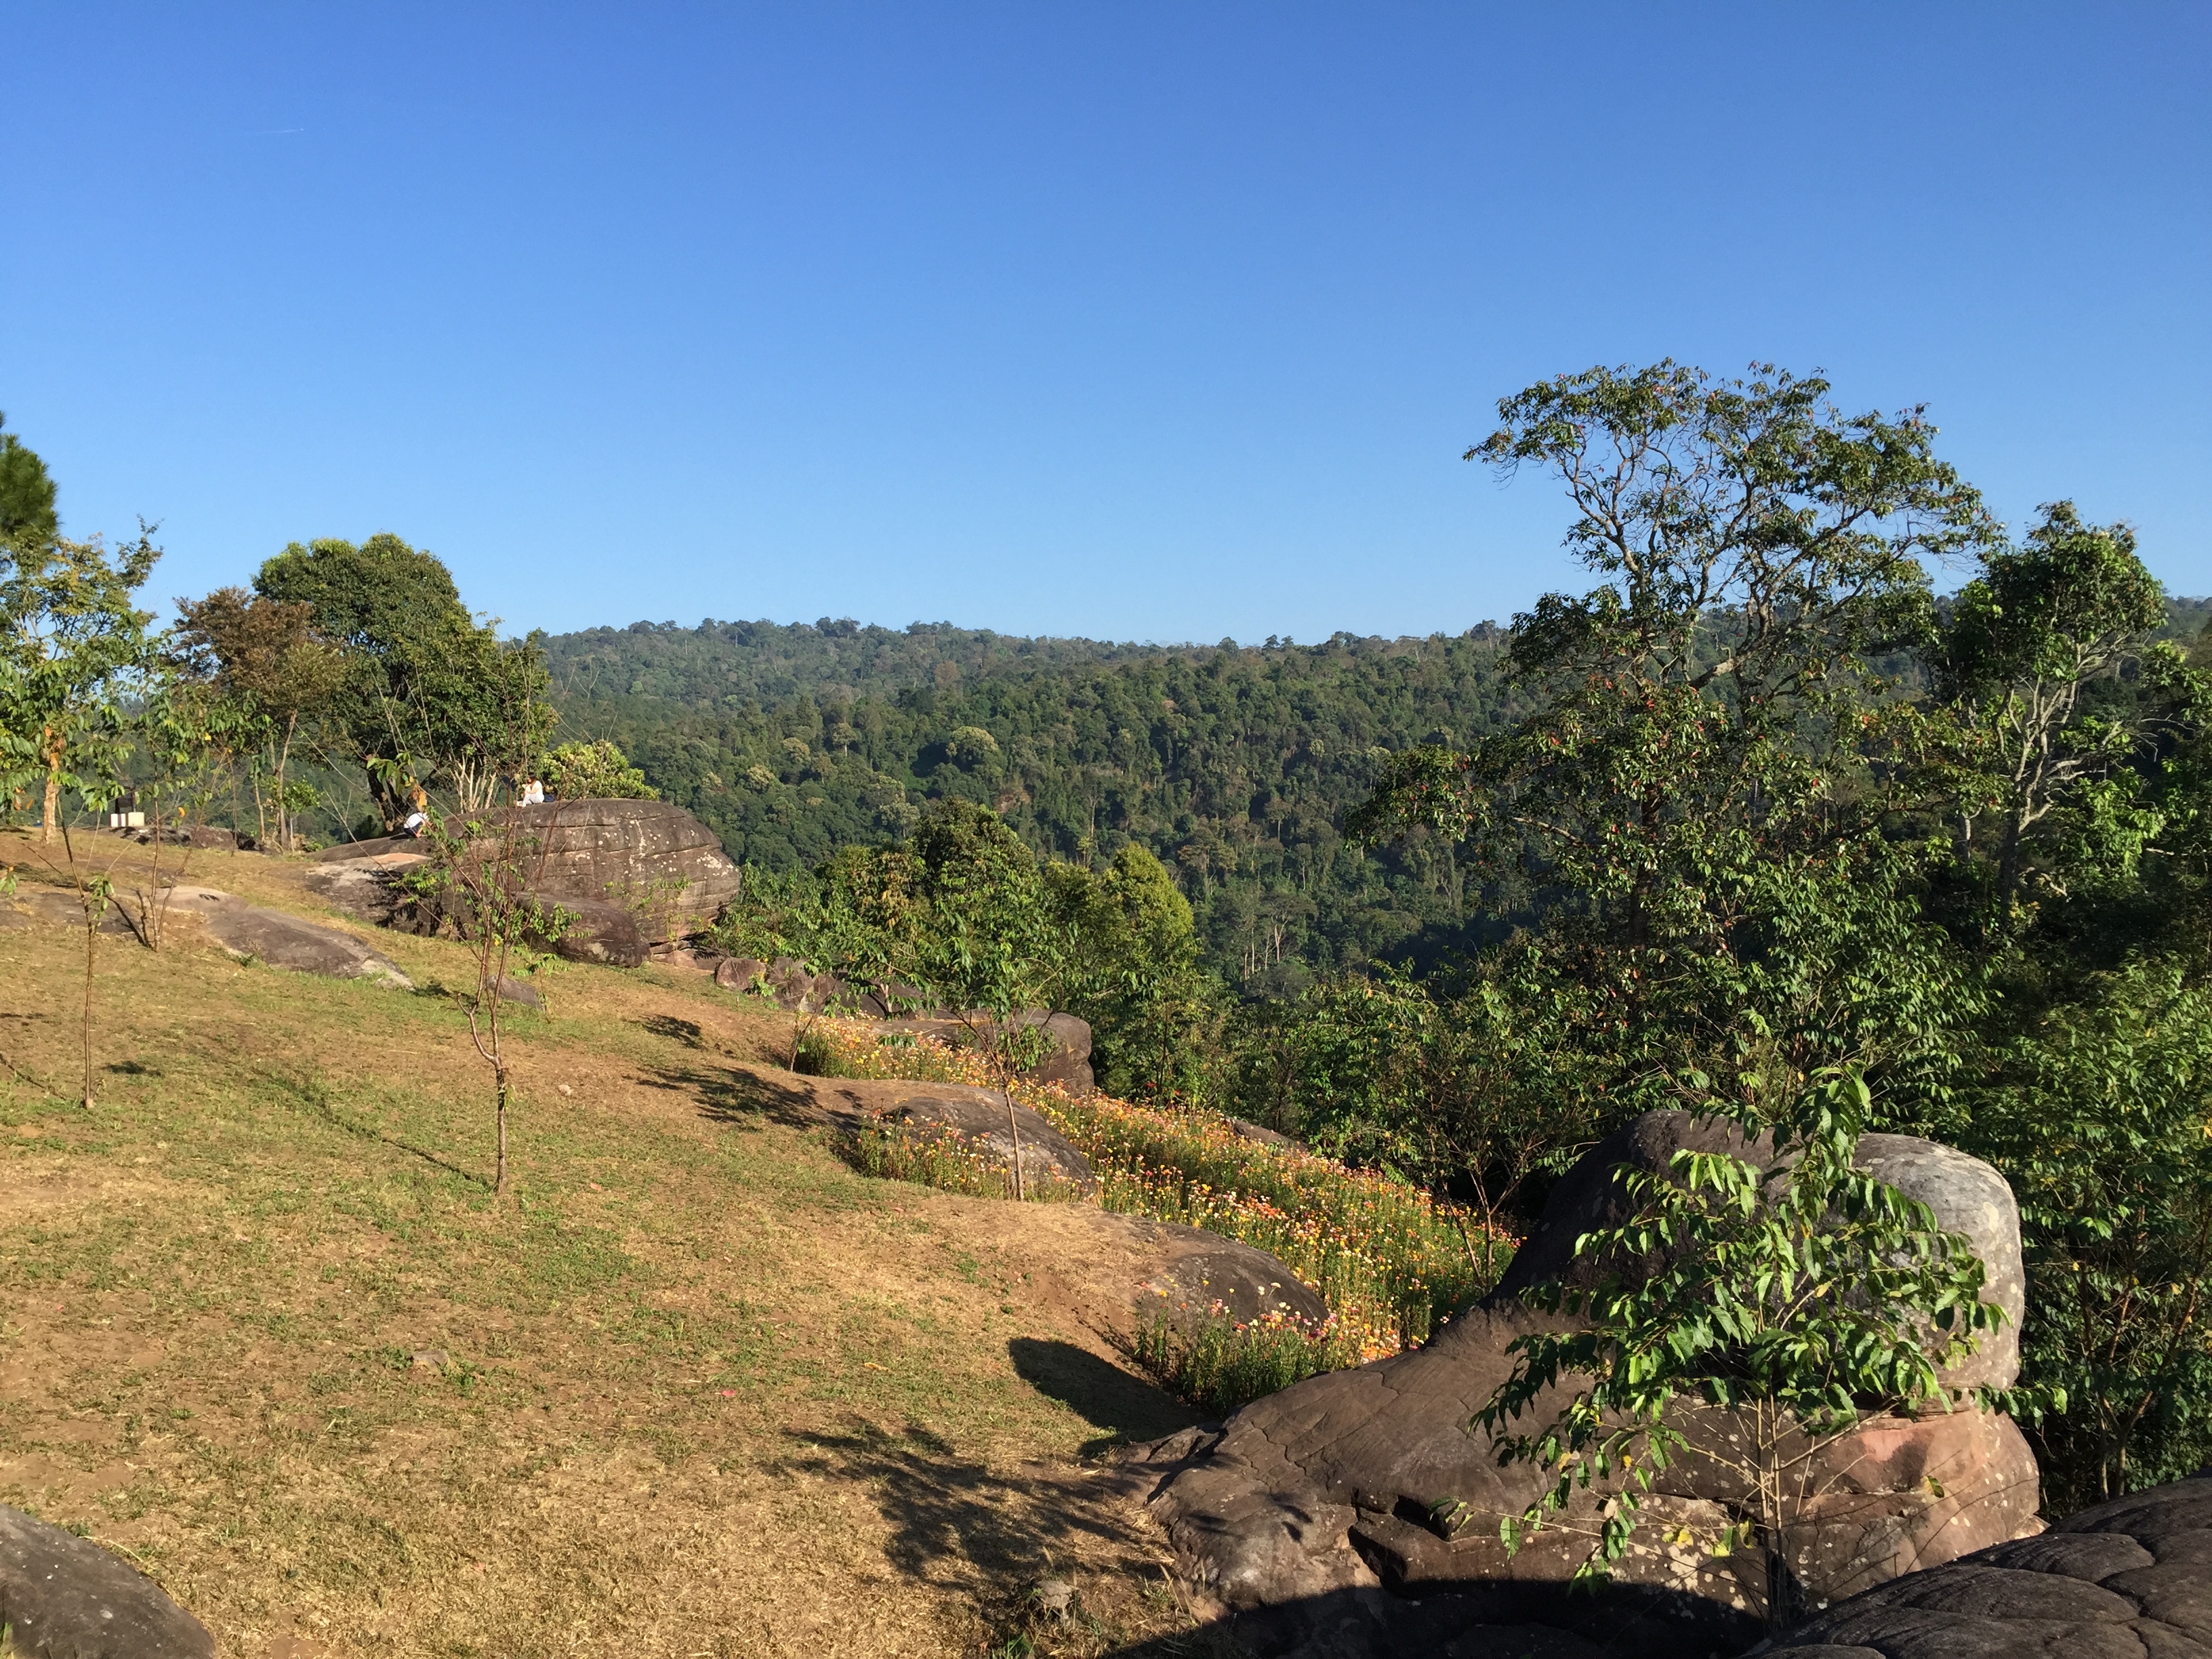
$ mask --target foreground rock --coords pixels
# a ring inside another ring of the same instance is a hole
[[[0,1504],[0,1628],[11,1632],[13,1652],[27,1659],[214,1659],[216,1647],[208,1632],[151,1581],[98,1545]]]
[[[1652,1114],[1599,1146],[1564,1181],[1497,1294],[1450,1322],[1421,1351],[1310,1380],[1246,1407],[1219,1431],[1195,1431],[1130,1454],[1200,1605],[1237,1618],[1237,1634],[1261,1654],[1379,1656],[1449,1641],[1468,1656],[1517,1652],[1501,1629],[1537,1623],[1607,1653],[1651,1659],[1739,1650],[1757,1638],[1765,1592],[1751,1556],[1712,1553],[1746,1497],[1732,1472],[1711,1456],[1692,1455],[1662,1475],[1633,1547],[1607,1595],[1568,1595],[1565,1581],[1589,1547],[1595,1519],[1573,1512],[1511,1559],[1497,1541],[1497,1521],[1532,1502],[1542,1479],[1523,1464],[1502,1468],[1468,1422],[1513,1368],[1506,1346],[1538,1322],[1510,1292],[1540,1279],[1576,1273],[1571,1241],[1615,1211],[1618,1165],[1662,1168],[1675,1148],[1730,1149],[1764,1163],[1773,1154],[1677,1114]],[[2025,1442],[2008,1419],[1965,1410],[1920,1419],[1874,1419],[1814,1454],[1784,1541],[1808,1598],[1816,1605],[2021,1534],[2035,1526],[2037,1471]],[[2019,1286],[2017,1224],[2000,1177],[1961,1153],[1899,1137],[1869,1137],[1863,1157],[1874,1171],[1929,1199],[1941,1223],[1974,1237],[1997,1297],[2013,1300]],[[1717,1448],[1735,1431],[1726,1413],[1685,1419],[1694,1443]],[[1977,1358],[1979,1378],[2002,1385],[2017,1371],[2016,1346]],[[1431,1517],[1457,1504],[1469,1518],[1450,1537]]]
[[[1893,1580],[1833,1607],[1776,1643],[1771,1650],[1809,1659],[2014,1659],[2015,1656],[2191,1659],[2212,1656],[2212,1469],[2197,1477],[2118,1498],[2070,1516],[2041,1535],[2000,1544],[1942,1565]]]
[[[362,979],[402,989],[411,988],[411,982],[394,962],[346,933],[282,912],[255,906],[218,890],[180,886],[166,890],[156,902],[165,902],[171,920],[198,918],[209,938],[234,957],[255,958],[276,969],[340,979]]]
[[[73,929],[82,933],[88,919],[83,899],[76,889],[26,884],[18,887],[11,904],[0,900],[0,927],[24,926],[34,922]],[[108,934],[134,934],[136,931],[121,900],[111,900],[98,922],[99,932]]]

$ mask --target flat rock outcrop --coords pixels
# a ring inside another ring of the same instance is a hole
[[[209,1632],[151,1581],[100,1546],[7,1506],[0,1505],[0,1627],[10,1630],[14,1652],[28,1659],[213,1659],[216,1650]]]
[[[1814,1659],[2212,1659],[2212,1468],[2196,1477],[2118,1498],[2066,1518],[2042,1534],[1999,1544],[1936,1567],[1893,1579],[1832,1607],[1763,1650]]]
[[[256,958],[273,968],[340,979],[362,979],[402,989],[411,988],[411,982],[395,963],[349,933],[279,911],[256,906],[216,889],[179,886],[166,890],[159,902],[166,902],[171,918],[198,917],[210,938],[233,956]]]
[[[1513,1369],[1506,1346],[1540,1320],[1512,1293],[1524,1285],[1589,1270],[1573,1259],[1572,1240],[1616,1211],[1618,1166],[1662,1167],[1679,1146],[1723,1147],[1766,1163],[1773,1152],[1680,1114],[1650,1114],[1602,1144],[1559,1185],[1543,1218],[1493,1296],[1455,1318],[1422,1350],[1304,1382],[1249,1406],[1220,1429],[1129,1453],[1151,1475],[1150,1501],[1200,1603],[1237,1617],[1238,1635],[1262,1654],[1380,1656],[1445,1638],[1444,1625],[1459,1620],[1468,1656],[1509,1652],[1478,1632],[1535,1623],[1637,1659],[1738,1651],[1758,1635],[1765,1591],[1748,1556],[1712,1553],[1744,1496],[1727,1464],[1694,1450],[1663,1474],[1607,1595],[1568,1595],[1565,1581],[1590,1546],[1594,1518],[1572,1510],[1510,1559],[1497,1540],[1497,1522],[1533,1501],[1542,1477],[1522,1463],[1503,1468],[1468,1422]],[[1875,1418],[1814,1452],[1784,1546],[1808,1597],[1816,1605],[2033,1529],[2039,1485],[2032,1454],[2009,1419],[1965,1409],[1919,1419]],[[1932,1203],[1941,1224],[1972,1235],[1989,1267],[1992,1300],[2017,1296],[2019,1245],[2009,1194],[1994,1171],[1954,1151],[1901,1137],[1867,1137],[1862,1157],[1872,1170]],[[1727,1413],[1704,1411],[1680,1422],[1695,1445],[1715,1449],[1735,1431]],[[2008,1383],[2017,1368],[2016,1344],[1982,1357],[1978,1380]]]

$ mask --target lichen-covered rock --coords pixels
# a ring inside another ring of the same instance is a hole
[[[738,890],[739,872],[711,830],[687,811],[670,802],[629,799],[552,801],[515,810],[518,830],[529,842],[522,856],[528,888],[566,902],[611,903],[632,912],[649,945],[690,934],[708,923]]]
[[[2019,1656],[2192,1659],[2212,1657],[2212,1470],[2203,1474],[2107,1502],[2061,1521],[2047,1533],[1985,1548],[1946,1565],[1893,1579],[1819,1613],[1767,1650],[1811,1659],[2014,1659]]]
[[[1525,1463],[1502,1467],[1469,1421],[1513,1369],[1507,1346],[1542,1322],[1514,1293],[1528,1285],[1589,1275],[1572,1241],[1621,1214],[1615,1170],[1623,1164],[1659,1170],[1684,1146],[1771,1160],[1772,1148],[1678,1114],[1650,1114],[1598,1147],[1559,1184],[1542,1219],[1488,1301],[1455,1317],[1420,1351],[1304,1382],[1237,1413],[1212,1444],[1170,1458],[1149,1497],[1194,1592],[1218,1612],[1241,1613],[1240,1633],[1269,1652],[1311,1656],[1407,1650],[1395,1610],[1419,1597],[1421,1629],[1434,1632],[1440,1597],[1455,1597],[1472,1630],[1534,1621],[1637,1659],[1740,1650],[1758,1634],[1766,1589],[1747,1555],[1717,1556],[1714,1547],[1747,1497],[1722,1451],[1738,1427],[1730,1413],[1686,1407],[1677,1419],[1692,1449],[1660,1477],[1644,1525],[1605,1596],[1569,1595],[1565,1581],[1590,1547],[1595,1516],[1574,1508],[1513,1558],[1497,1541],[1497,1522],[1534,1500],[1544,1478]],[[2036,1526],[2038,1473],[2025,1442],[2008,1419],[1964,1409],[1917,1419],[1875,1418],[1806,1455],[1784,1547],[1809,1596],[1822,1601],[2021,1534]],[[1867,1137],[1866,1165],[1931,1205],[1940,1224],[1970,1234],[1988,1261],[1993,1298],[2009,1302],[2018,1287],[2016,1218],[1996,1172],[1951,1150],[1899,1137]],[[2009,1381],[2017,1366],[2016,1345],[1999,1349],[1974,1380]],[[1539,1400],[1529,1422],[1547,1420],[1547,1401]]]
[[[216,1647],[208,1632],[149,1578],[94,1543],[0,1504],[0,1626],[11,1632],[14,1653],[26,1659],[214,1659]]]
[[[550,913],[556,908],[563,915],[565,927],[550,943],[551,951],[562,959],[580,963],[628,968],[638,967],[648,958],[652,941],[646,927],[635,911],[614,902],[541,891],[530,895]]]

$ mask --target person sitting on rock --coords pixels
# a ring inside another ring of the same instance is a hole
[[[429,822],[427,795],[418,782],[412,787],[410,795],[410,811],[401,824],[401,832],[419,837],[425,832]]]
[[[541,778],[533,777],[522,786],[518,804],[525,805],[544,804],[546,799],[544,783]]]

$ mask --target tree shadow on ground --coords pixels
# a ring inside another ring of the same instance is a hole
[[[492,1183],[481,1175],[462,1168],[438,1152],[414,1144],[385,1130],[381,1126],[346,1112],[322,1080],[270,1074],[267,1079],[277,1088],[293,1096],[307,1113],[338,1132],[401,1152],[433,1166],[471,1186],[489,1191]]]
[[[1103,1433],[1082,1449],[1091,1456],[1115,1445],[1161,1438],[1201,1420],[1202,1416],[1149,1382],[1086,1350],[1064,1341],[1022,1337],[1008,1342],[1008,1354],[1017,1374],[1040,1393],[1069,1407]]]
[[[647,1070],[639,1080],[646,1087],[689,1094],[698,1104],[702,1115],[714,1122],[755,1127],[767,1121],[794,1127],[818,1127],[823,1120],[811,1089],[802,1085],[784,1083],[753,1072],[728,1066],[698,1065],[656,1067]]]
[[[1030,1464],[1004,1471],[960,1457],[941,1437],[916,1424],[895,1432],[862,1423],[844,1432],[788,1433],[793,1449],[776,1473],[803,1475],[863,1490],[893,1529],[884,1553],[895,1570],[925,1584],[969,1599],[994,1629],[1017,1626],[1030,1589],[1048,1573],[1079,1571],[1085,1578],[1107,1575],[1134,1583],[1163,1577],[1158,1545],[1106,1471]]]
[[[653,1015],[635,1022],[651,1035],[678,1042],[690,1048],[703,1052],[707,1047],[702,1028],[698,1023],[667,1015]]]

